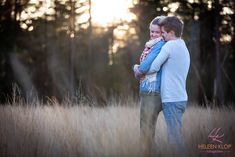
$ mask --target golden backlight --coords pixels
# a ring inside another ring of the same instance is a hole
[[[106,27],[107,26],[111,26],[114,24],[116,24],[122,22],[129,22],[136,18],[136,16],[132,13],[129,10],[129,8],[133,6],[133,1],[131,0],[91,0],[91,8],[92,22],[95,24]]]
[[[136,4],[138,0],[91,0],[91,5],[89,5],[89,0],[79,0],[81,1],[72,0],[72,2],[75,2],[75,13],[80,14],[80,15],[75,17],[75,23],[78,24],[85,23],[89,20],[90,16],[91,16],[92,24],[96,26],[107,27],[117,25],[121,23],[126,23],[131,22],[131,21],[136,19],[136,15],[134,13],[130,12],[129,8]],[[17,16],[17,20],[24,21],[29,21],[32,19],[37,19],[43,17],[43,18],[47,18],[47,20],[54,20],[55,8],[55,0],[43,0],[39,1],[35,0],[30,0],[27,7],[23,10],[21,14]],[[71,10],[70,1],[71,0],[58,0],[57,2],[61,4],[66,5],[66,9]],[[28,29],[28,23],[22,23],[21,26],[24,29]],[[70,18],[70,14],[64,14],[65,19],[66,18]],[[88,11],[90,7],[91,11],[91,15],[90,15]],[[83,7],[79,5],[83,3]]]

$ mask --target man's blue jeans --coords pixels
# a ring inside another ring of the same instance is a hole
[[[165,119],[167,127],[168,139],[169,143],[177,153],[179,153],[183,155],[186,152],[185,147],[184,141],[182,133],[182,122],[183,114],[186,108],[187,102],[188,101],[182,101],[178,102],[169,102],[163,103],[162,108],[163,108],[163,112]]]

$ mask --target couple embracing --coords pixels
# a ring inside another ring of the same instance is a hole
[[[163,113],[167,127],[167,132],[169,145],[176,156],[185,156],[186,153],[185,146],[181,130],[182,128],[182,119],[188,100],[186,89],[186,80],[190,63],[190,58],[188,50],[184,41],[181,37],[183,32],[183,22],[178,17],[174,16],[164,17],[166,16],[159,16],[152,20],[149,27],[150,31],[150,40],[145,44],[145,48],[140,58],[140,64],[136,64],[133,69],[135,76],[140,82],[140,99],[141,103],[140,110],[140,141],[142,145],[142,149],[145,155],[143,156],[150,156],[154,141],[156,121],[160,111],[163,111]]]

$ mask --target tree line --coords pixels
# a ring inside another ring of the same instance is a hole
[[[191,62],[187,85],[189,96],[189,100],[203,105],[211,103],[216,104],[225,104],[233,102],[235,98],[235,76],[233,72],[235,67],[234,40],[234,2],[229,0],[216,0],[212,1],[194,0],[183,1],[163,0],[137,0],[130,10],[137,17],[131,21],[119,21],[104,27],[98,26],[93,23],[91,14],[92,4],[91,0],[78,1],[70,0],[51,0],[51,5],[45,4],[45,0],[41,0],[36,3],[32,3],[28,0],[13,0],[11,1],[1,1],[0,6],[0,59],[1,63],[0,72],[0,83],[1,102],[3,103],[12,98],[13,92],[13,84],[17,84],[22,91],[21,95],[28,101],[32,101],[37,97],[43,100],[50,98],[55,98],[61,101],[68,98],[74,101],[80,101],[85,97],[89,100],[93,100],[101,104],[106,104],[107,100],[112,96],[121,96],[125,97],[129,96],[138,97],[138,82],[134,79],[131,67],[134,63],[138,63],[138,58],[142,51],[144,45],[148,38],[148,24],[155,16],[162,15],[176,15],[183,19],[185,24],[183,37],[189,49],[191,58]],[[114,34],[118,31],[125,33],[119,37]],[[39,12],[44,8],[47,10]],[[85,14],[87,18],[82,18]]]

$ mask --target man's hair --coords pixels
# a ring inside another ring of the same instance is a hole
[[[156,25],[160,26],[161,21],[166,17],[164,16],[158,16],[154,18],[150,23],[149,27],[152,25]]]
[[[159,25],[164,27],[165,31],[167,32],[174,31],[176,37],[181,37],[183,33],[183,29],[184,25],[183,21],[181,21],[178,17],[174,16],[171,16],[167,17],[162,20],[161,21]]]

